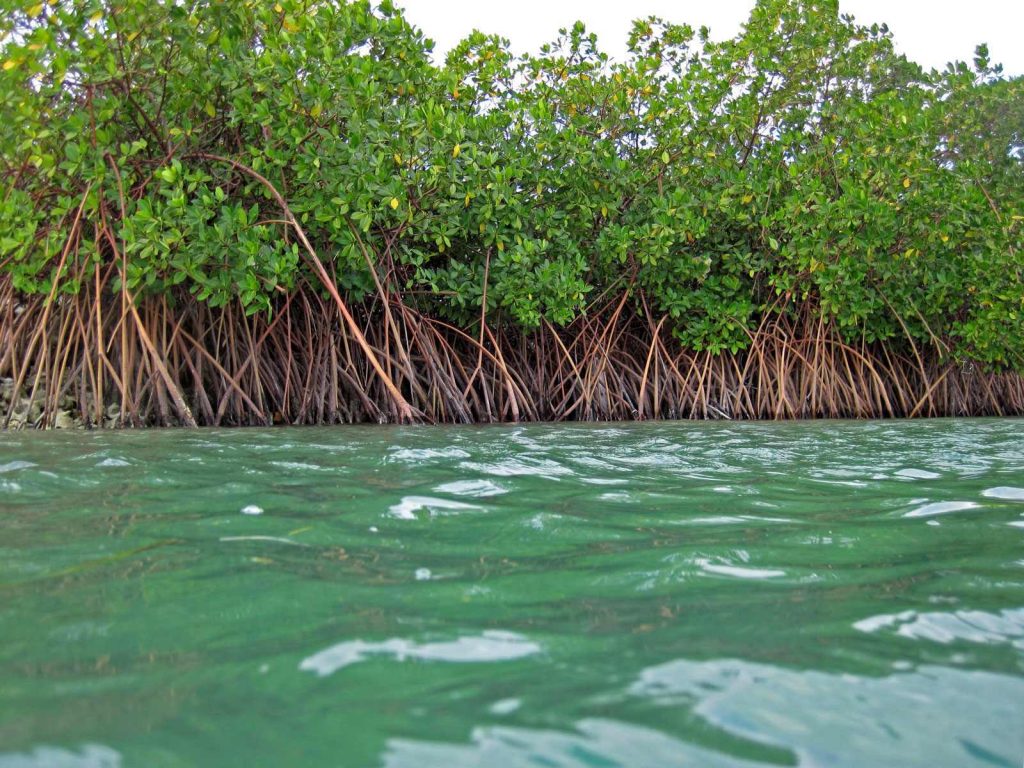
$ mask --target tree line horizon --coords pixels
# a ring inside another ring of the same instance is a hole
[[[707,29],[650,17],[632,23],[626,59],[612,62],[580,21],[535,53],[515,54],[503,37],[474,32],[434,64],[430,43],[395,4],[322,0],[152,2],[148,0],[31,0],[10,5],[0,24],[0,140],[4,191],[0,207],[0,374],[11,393],[0,406],[0,425],[52,427],[61,411],[83,426],[668,418],[768,418],[1021,414],[1024,403],[1024,77],[1006,77],[980,44],[973,61],[927,71],[896,52],[885,25],[857,23],[830,0],[758,0],[737,37],[714,42]]]

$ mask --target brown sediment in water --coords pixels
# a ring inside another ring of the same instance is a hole
[[[22,296],[3,277],[0,294],[0,427],[325,424],[369,422],[485,423],[499,421],[859,418],[1014,415],[1024,414],[1024,377],[1015,373],[990,373],[969,364],[943,362],[939,349],[910,342],[851,344],[807,307],[789,312],[777,306],[752,333],[748,350],[715,354],[684,349],[665,329],[666,323],[626,294],[611,298],[563,329],[546,323],[530,333],[482,318],[478,327],[467,331],[410,306],[384,289],[374,300],[350,307],[352,324],[341,316],[333,298],[306,284],[283,297],[272,315],[246,315],[237,304],[214,309],[185,293],[129,302],[109,287],[114,267],[82,266],[77,294]]]

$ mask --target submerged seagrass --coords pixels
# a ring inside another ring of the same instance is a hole
[[[759,0],[739,37],[715,43],[706,31],[649,18],[634,23],[626,60],[612,63],[579,23],[536,54],[514,57],[501,38],[474,33],[437,66],[428,43],[389,2],[178,3],[89,1],[25,6],[0,19],[0,170],[6,186],[0,206],[0,367],[3,425],[248,424],[401,421],[1018,414],[1024,412],[1024,80],[1004,77],[980,45],[974,63],[929,73],[895,53],[887,30],[840,16],[835,1]]]

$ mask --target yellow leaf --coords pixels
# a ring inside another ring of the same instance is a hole
[[[35,18],[40,15],[43,9],[43,4],[39,3],[32,6],[27,9],[27,13],[30,18]]]
[[[289,32],[295,32],[299,29],[299,25],[292,19],[287,17],[283,20],[282,24],[285,30]]]
[[[280,3],[276,3],[274,6],[274,11],[279,14],[283,12],[284,9]]]
[[[911,185],[911,181],[908,177],[903,180],[903,187],[908,189]]]
[[[396,198],[392,198],[390,202],[390,206],[392,209],[396,209],[400,206],[400,201]]]
[[[458,88],[454,88],[452,92],[452,95],[455,100],[458,100],[460,96],[460,92]]]
[[[742,199],[743,204],[749,204],[753,199],[753,195],[747,194],[749,195],[745,195]]]
[[[204,107],[206,113],[211,117],[216,117],[216,111],[215,107],[211,101],[207,101]]]
[[[948,235],[944,234],[940,236],[943,243],[947,243],[950,239]]]
[[[497,244],[497,248],[499,252],[503,252],[505,248],[504,244],[501,240]]]
[[[320,104],[316,104],[311,108],[310,113],[311,117],[315,119],[321,115],[322,111],[322,107]]]
[[[607,217],[608,215],[608,210],[607,206],[602,206],[601,211],[603,217]]]
[[[471,195],[467,193],[465,197],[465,207],[467,207],[470,205]]]
[[[460,144],[456,144],[453,148],[452,152],[452,156],[453,158],[457,158],[460,154],[461,152],[461,148]]]
[[[479,227],[479,231],[482,235],[485,231],[485,224],[480,222]]]
[[[17,61],[13,59],[8,59],[10,60],[5,61],[3,65],[3,70],[7,71],[14,68],[18,65]]]
[[[397,165],[401,165],[402,163],[402,157],[399,153],[395,153],[393,156],[394,161]]]
[[[104,15],[102,10],[98,10],[89,17],[89,21],[95,23],[101,20]]]

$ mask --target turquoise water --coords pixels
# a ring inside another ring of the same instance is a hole
[[[0,435],[0,767],[47,766],[857,766],[1021,766],[1024,761],[1024,422],[1011,420],[850,423],[581,425],[457,428],[357,428]]]

